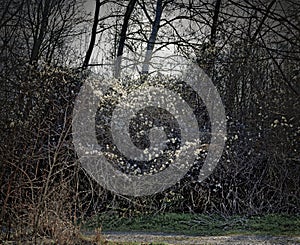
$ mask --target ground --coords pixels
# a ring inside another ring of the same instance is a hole
[[[105,232],[103,235],[106,240],[116,242],[133,242],[139,244],[152,244],[150,243],[159,244],[226,244],[248,244],[258,245],[261,244],[283,244],[281,245],[290,244],[300,244],[300,237],[272,236],[250,235],[211,236],[190,236],[159,233],[130,232]]]

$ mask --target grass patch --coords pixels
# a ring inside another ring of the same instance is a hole
[[[300,236],[300,215],[268,214],[270,215],[248,217],[238,216],[225,217],[218,215],[191,214],[187,213],[180,214],[174,213],[169,213],[157,215],[148,215],[126,218],[107,213],[96,216],[87,221],[85,225],[87,229],[94,229],[97,227],[101,227],[103,231],[124,231],[158,232],[191,235],[214,236],[221,235],[228,235],[237,234],[252,235],[295,236]]]

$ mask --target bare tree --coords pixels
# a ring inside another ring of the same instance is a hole
[[[14,64],[18,63],[23,64],[27,62],[31,64],[36,63],[41,60],[49,64],[56,64],[66,62],[64,55],[68,55],[68,51],[71,47],[72,39],[79,36],[83,33],[82,26],[86,21],[85,14],[83,10],[83,2],[80,0],[74,0],[70,1],[60,0],[41,1],[23,0],[25,1],[13,2],[6,5],[7,13],[2,16],[6,16],[2,26],[1,37],[7,44],[1,48],[5,48],[5,53],[10,55],[7,60],[14,59]]]
[[[93,25],[90,39],[90,43],[84,60],[83,65],[83,69],[86,69],[88,66],[92,53],[95,43],[96,39],[98,23],[99,23],[99,15],[101,4],[100,0],[96,0],[95,10],[94,17]]]
[[[163,10],[163,7],[162,0],[157,0],[156,7],[156,13],[155,18],[152,24],[152,30],[147,44],[147,48],[144,61],[143,64],[142,71],[142,75],[147,74],[149,71],[149,63],[151,59],[155,43],[157,35],[159,30],[160,22]]]
[[[122,60],[122,57],[126,39],[126,35],[130,18],[136,4],[137,0],[130,0],[127,6],[123,21],[122,28],[120,34],[120,39],[118,45],[117,53],[116,57],[115,72],[115,77],[117,77],[117,79],[120,75],[120,68]]]

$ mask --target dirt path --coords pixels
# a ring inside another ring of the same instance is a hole
[[[106,240],[118,242],[128,242],[149,243],[153,242],[157,243],[176,244],[222,244],[227,245],[231,244],[238,245],[236,244],[245,245],[254,245],[258,245],[262,244],[267,245],[274,245],[281,244],[279,245],[292,244],[300,244],[300,237],[285,237],[281,236],[276,237],[272,236],[239,235],[225,236],[192,236],[178,235],[159,233],[153,233],[131,232],[104,232],[103,235]]]

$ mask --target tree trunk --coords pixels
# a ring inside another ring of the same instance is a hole
[[[142,75],[148,74],[149,72],[149,63],[152,57],[152,55],[154,47],[158,32],[162,13],[163,9],[162,4],[162,0],[157,0],[156,10],[156,14],[155,19],[152,26],[152,31],[149,39],[147,45],[147,49],[145,57],[143,64],[142,71]]]
[[[83,63],[82,68],[85,69],[87,68],[93,51],[96,39],[97,32],[97,28],[99,20],[99,16],[100,8],[101,5],[100,0],[96,0],[96,2],[94,18],[92,30],[90,43],[88,49]]]
[[[126,9],[125,16],[124,14],[124,19],[120,35],[120,39],[118,47],[115,65],[115,77],[118,78],[120,77],[121,67],[121,61],[125,44],[126,39],[126,35],[128,27],[129,20],[136,4],[137,0],[130,0],[130,1]]]
[[[40,28],[38,31],[38,34],[36,38],[35,37],[34,42],[32,50],[30,59],[30,63],[33,64],[37,62],[39,58],[42,42],[43,42],[48,24],[48,21],[50,13],[50,5],[51,1],[49,0],[45,0],[45,5],[42,11],[42,19],[40,25],[39,24]],[[40,3],[41,5],[43,4],[41,3]]]

